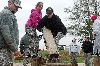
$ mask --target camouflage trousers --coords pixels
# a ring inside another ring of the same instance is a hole
[[[31,62],[31,60],[37,57],[38,55],[38,49],[37,51],[38,47],[39,46],[34,45],[37,47],[33,48],[31,47],[30,49],[29,47],[24,50],[23,57],[23,65],[26,66],[27,66],[27,64]]]
[[[76,52],[71,52],[71,63],[73,64],[77,64],[77,59],[78,53]]]
[[[84,53],[85,61],[85,65],[87,66],[91,66],[93,64],[91,63],[92,61],[91,62],[92,57],[91,53]]]
[[[32,59],[36,59],[38,56],[39,43],[39,42],[42,38],[43,37],[34,36],[34,38],[31,38],[30,41],[31,41],[28,47],[24,49],[23,58],[23,65],[25,66],[29,65],[27,64],[30,63]]]
[[[13,66],[13,61],[12,58],[13,60],[13,55],[12,54],[8,49],[0,49],[0,66]]]
[[[23,58],[23,65],[26,66],[27,66],[28,63],[30,63],[30,61],[38,56],[38,48],[39,48],[38,44],[36,45],[32,44],[34,45],[28,45],[30,46],[24,49]]]

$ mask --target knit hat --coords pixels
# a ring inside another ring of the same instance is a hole
[[[94,14],[92,17],[91,15],[91,20],[95,21],[97,18],[96,14],[95,16]]]

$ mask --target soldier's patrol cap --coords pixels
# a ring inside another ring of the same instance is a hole
[[[22,9],[21,5],[21,1],[19,0],[12,0],[17,7]]]
[[[50,7],[49,6],[46,10],[47,15],[49,13],[53,13],[53,9]]]

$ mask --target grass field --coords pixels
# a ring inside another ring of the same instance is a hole
[[[69,58],[71,58],[68,52],[69,51],[63,50],[59,52],[60,56],[61,63],[62,62],[66,64],[70,63],[71,61],[71,59]],[[77,58],[78,63],[83,63],[84,61],[83,53],[82,50],[80,54]],[[43,58],[47,58],[48,57],[48,53],[45,49],[45,51],[39,51],[39,55],[43,57]],[[23,61],[21,60],[15,60],[15,63],[21,63]]]

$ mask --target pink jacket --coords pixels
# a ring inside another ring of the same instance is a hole
[[[37,28],[37,26],[39,22],[42,18],[42,14],[41,11],[36,10],[38,9],[32,9],[31,12],[30,18],[28,20],[26,24],[26,27]]]

